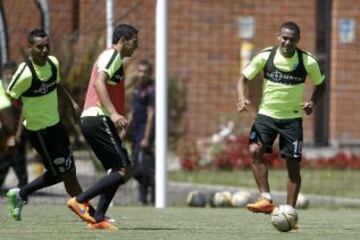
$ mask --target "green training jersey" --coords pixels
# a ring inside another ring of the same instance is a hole
[[[261,102],[259,108],[259,113],[268,116],[278,119],[286,119],[299,118],[303,116],[303,112],[301,106],[303,101],[304,89],[304,84],[306,76],[308,76],[312,82],[313,85],[319,85],[324,81],[325,77],[321,71],[318,61],[310,53],[297,49],[294,55],[290,58],[286,58],[281,54],[277,48],[270,47],[263,50],[253,58],[251,62],[244,68],[243,73],[246,79],[251,80],[260,72],[263,71],[264,76]]]
[[[6,94],[6,91],[4,87],[1,78],[0,81],[0,110],[7,108],[11,106],[11,103]]]
[[[24,62],[19,65],[8,87],[7,92],[12,98],[16,99],[21,98],[23,105],[24,123],[25,129],[36,131],[54,125],[60,121],[58,107],[58,99],[56,85],[60,82],[59,69],[59,61],[53,56],[48,56],[51,62],[47,61],[45,65],[39,66],[32,62],[34,73],[30,68],[28,63]],[[33,78],[40,80],[37,84],[37,89],[33,90],[35,82]],[[29,94],[29,90],[32,90],[32,94]],[[50,81],[55,78],[54,82]],[[51,91],[48,89],[54,89]]]

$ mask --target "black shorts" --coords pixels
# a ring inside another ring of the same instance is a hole
[[[122,145],[122,141],[119,136],[115,126],[111,119],[106,116],[93,116],[89,117],[82,117],[80,124],[81,130],[85,138],[92,148],[92,149],[96,156],[102,164],[105,169],[118,168],[123,168],[131,164],[126,149]]]
[[[254,123],[251,129],[249,137],[249,143],[253,143],[260,142],[264,145],[266,152],[269,153],[272,151],[272,146],[274,142],[279,134],[279,145],[280,151],[283,157],[293,158],[296,159],[301,160],[302,151],[303,135],[302,118],[288,119],[277,119],[264,115],[258,114]]]
[[[52,126],[40,130],[34,131],[26,129],[26,134],[31,144],[39,154],[44,164],[46,169],[50,171],[54,176],[58,176],[64,173],[75,169],[75,165],[73,156],[68,135],[66,130],[63,125],[60,120],[60,122]]]

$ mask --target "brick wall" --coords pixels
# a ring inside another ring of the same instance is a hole
[[[224,118],[237,116],[248,128],[252,120],[235,114],[236,94],[235,88],[239,72],[240,59],[239,53],[242,40],[238,38],[238,18],[242,16],[253,16],[256,20],[256,29],[254,37],[251,41],[254,45],[256,51],[277,43],[276,36],[280,24],[291,19],[300,25],[302,32],[300,47],[315,54],[316,32],[315,18],[316,10],[316,0],[287,1],[277,0],[225,0],[221,1],[205,0],[171,0],[169,4],[169,47],[168,51],[169,61],[169,74],[186,84],[188,90],[187,130],[191,136],[206,136],[215,132]],[[358,53],[359,43],[339,44],[337,29],[338,18],[352,18],[359,22],[360,3],[355,0],[344,1],[333,0],[331,79],[330,100],[330,138],[334,142],[340,139],[360,140],[360,129],[357,125],[360,115],[357,111],[357,93],[360,88],[355,72],[360,60]],[[57,47],[71,36],[76,36],[77,46],[85,57],[89,47],[96,42],[101,43],[92,55],[96,56],[105,45],[105,1],[79,0],[79,32],[73,32],[73,1],[50,1],[51,33],[55,54],[61,50]],[[139,29],[140,46],[134,57],[130,62],[130,67],[139,59],[148,58],[154,61],[155,51],[155,0],[147,1],[117,0],[115,4],[114,14],[116,22],[132,24]],[[14,0],[3,0],[8,27],[11,59],[21,60],[21,49],[26,47],[26,35],[29,29],[40,26],[40,17],[34,1]],[[305,117],[304,126],[306,142],[313,142],[313,117]],[[256,104],[262,83],[258,80],[250,84],[250,99]],[[305,96],[311,95],[311,86],[307,86]]]
[[[19,59],[23,59],[23,55],[27,53],[27,46],[26,48],[28,30],[32,28],[38,27],[41,23],[40,18],[40,14],[34,1],[26,1],[16,0],[12,1],[6,0],[8,1],[3,1],[4,13],[6,20],[8,35],[9,58],[17,60]]]
[[[359,98],[360,86],[359,77],[356,75],[360,65],[360,57],[359,52],[360,48],[360,44],[358,40],[359,36],[359,30],[360,18],[359,14],[360,8],[360,2],[356,1],[344,1],[334,0],[333,3],[332,37],[331,82],[331,93],[330,98],[331,104],[330,119],[331,133],[330,137],[332,142],[351,141],[355,140],[358,142],[360,138],[360,128],[358,123],[360,122],[360,116],[359,112],[360,106]],[[343,18],[355,19],[356,25],[355,42],[346,44],[340,43],[339,36],[339,19]]]
[[[176,1],[170,2],[170,31],[169,39],[170,73],[178,77],[185,82],[189,90],[188,94],[189,106],[187,114],[189,132],[199,136],[207,135],[218,129],[221,118],[234,115],[236,100],[236,84],[239,73],[239,50],[242,42],[238,37],[238,30],[237,21],[240,16],[253,16],[256,20],[256,32],[252,41],[257,51],[268,46],[275,44],[279,25],[285,21],[290,20],[298,22],[304,32],[300,46],[313,52],[315,45],[315,1],[297,1],[293,4],[289,4],[288,1],[254,1],[250,0],[238,1],[204,1]],[[261,80],[251,83],[250,93],[253,103],[259,94],[261,86]],[[312,138],[312,124],[311,120],[305,120],[305,137]],[[244,126],[249,126],[251,122],[247,122]]]

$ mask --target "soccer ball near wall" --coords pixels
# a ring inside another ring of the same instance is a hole
[[[220,192],[216,192],[212,194],[211,195],[209,199],[209,203],[211,207],[227,207],[231,206],[231,202],[232,196],[230,192],[226,191],[222,191]]]
[[[251,193],[250,193],[246,191],[238,191],[240,192],[236,192],[232,195],[231,204],[232,207],[244,207],[249,203],[252,201],[252,197]]]
[[[186,201],[187,205],[191,207],[205,207],[207,202],[206,196],[202,193],[198,191],[191,191],[187,196]]]
[[[308,198],[304,195],[300,193],[299,193],[296,204],[296,209],[305,209],[309,207],[310,202]]]

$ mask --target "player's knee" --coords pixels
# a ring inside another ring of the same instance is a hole
[[[133,173],[133,168],[130,166],[128,166],[124,168],[115,169],[111,169],[111,172],[116,172],[120,174],[123,178],[125,182],[129,180],[132,177]]]
[[[62,174],[61,173],[61,177],[64,182],[70,182],[77,181],[76,171],[71,170],[66,172]]]
[[[261,145],[257,144],[250,144],[249,149],[249,150],[254,162],[258,161],[262,156],[264,151],[262,149]]]
[[[125,181],[128,181],[133,175],[133,167],[131,166],[127,166],[127,167],[123,169],[123,175],[125,179]]]
[[[61,182],[62,180],[61,176],[58,175],[56,176],[49,171],[46,171],[43,176],[46,181],[51,184],[56,184]]]
[[[288,177],[291,182],[296,183],[301,183],[301,174],[296,172],[289,172]]]
[[[288,176],[291,181],[294,182],[301,182],[301,175],[300,170],[294,169],[290,169],[288,172]]]

